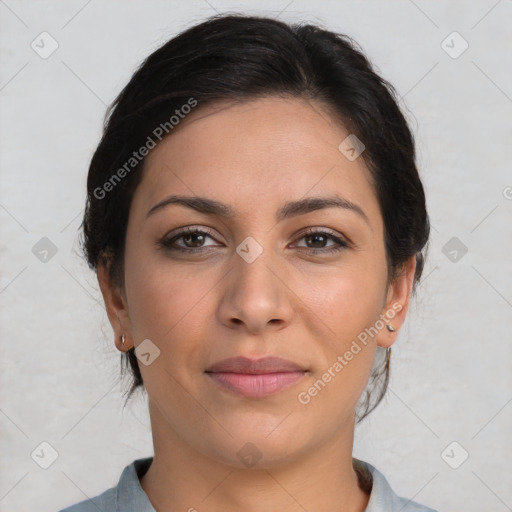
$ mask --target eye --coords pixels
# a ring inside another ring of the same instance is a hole
[[[328,231],[311,229],[302,234],[301,240],[311,241],[309,246],[308,246],[306,241],[307,254],[316,254],[337,252],[349,247],[349,244],[334,234]],[[326,247],[325,245],[330,239],[335,244]]]
[[[176,251],[186,253],[198,253],[203,252],[217,245],[205,245],[205,240],[209,238],[215,240],[211,232],[206,229],[199,229],[195,227],[188,227],[183,229],[171,236],[167,236],[158,242],[158,245],[165,248],[170,251]],[[326,230],[311,229],[301,235],[300,240],[306,240],[306,246],[295,245],[298,247],[305,247],[305,253],[314,255],[338,252],[349,247],[349,244],[333,233]],[[335,242],[330,246],[325,246],[328,241]]]
[[[207,238],[214,239],[210,231],[204,229],[200,229],[192,227],[187,227],[172,236],[167,236],[160,240],[158,244],[169,250],[189,253],[194,252],[199,252],[213,245],[205,246],[204,243]],[[176,244],[181,239],[184,245]]]

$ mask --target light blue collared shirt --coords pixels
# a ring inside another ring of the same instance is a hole
[[[153,461],[153,456],[148,458],[138,459],[125,467],[117,485],[105,491],[96,497],[82,501],[58,512],[156,512],[140,484],[140,478],[146,472]],[[383,474],[370,464],[358,459],[354,459],[359,478],[364,479],[362,472],[366,471],[367,479],[371,475],[372,484],[369,502],[364,512],[437,512],[437,511],[413,501],[398,496],[392,489]]]

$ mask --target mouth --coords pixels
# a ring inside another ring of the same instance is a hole
[[[218,362],[208,368],[205,372],[209,378],[226,391],[236,395],[251,398],[261,398],[275,394],[295,384],[309,372],[296,363],[277,357],[268,357],[256,360],[243,357],[235,357]]]

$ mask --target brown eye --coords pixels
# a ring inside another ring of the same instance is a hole
[[[306,240],[306,252],[313,254],[329,253],[339,251],[349,247],[347,243],[340,238],[329,232],[320,230],[314,231],[315,230],[305,233],[299,240]],[[330,241],[334,241],[334,244],[329,246],[325,245]],[[300,248],[305,246],[296,246]]]
[[[201,250],[206,249],[210,247],[214,247],[214,245],[204,245],[207,238],[214,240],[213,237],[208,231],[192,228],[187,228],[170,237],[165,237],[158,243],[162,246],[171,251],[190,252],[201,252]],[[182,241],[182,244],[177,242]]]
[[[182,239],[184,243],[187,247],[199,247],[204,243],[205,235],[199,232],[194,232],[196,233],[190,233],[186,235],[181,236]]]
[[[311,241],[313,247],[311,245],[307,246],[311,248],[322,248],[325,247],[325,243],[328,242],[329,238],[322,234],[318,233],[316,234],[308,235],[304,237],[306,241]]]

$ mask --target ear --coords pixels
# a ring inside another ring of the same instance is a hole
[[[405,320],[409,307],[413,284],[416,265],[416,257],[412,256],[403,266],[398,276],[389,284],[388,289],[385,306],[381,314],[384,325],[377,335],[376,339],[377,345],[384,348],[388,348],[396,341],[399,331]],[[395,332],[390,332],[386,326],[387,323],[394,328]]]
[[[105,260],[101,258],[97,268],[97,278],[104,299],[106,311],[115,336],[115,344],[118,349],[123,352],[128,350],[133,346],[133,342],[131,334],[131,324],[124,290],[119,286],[114,284],[109,275],[109,264]],[[122,345],[121,337],[124,333],[126,342]]]

